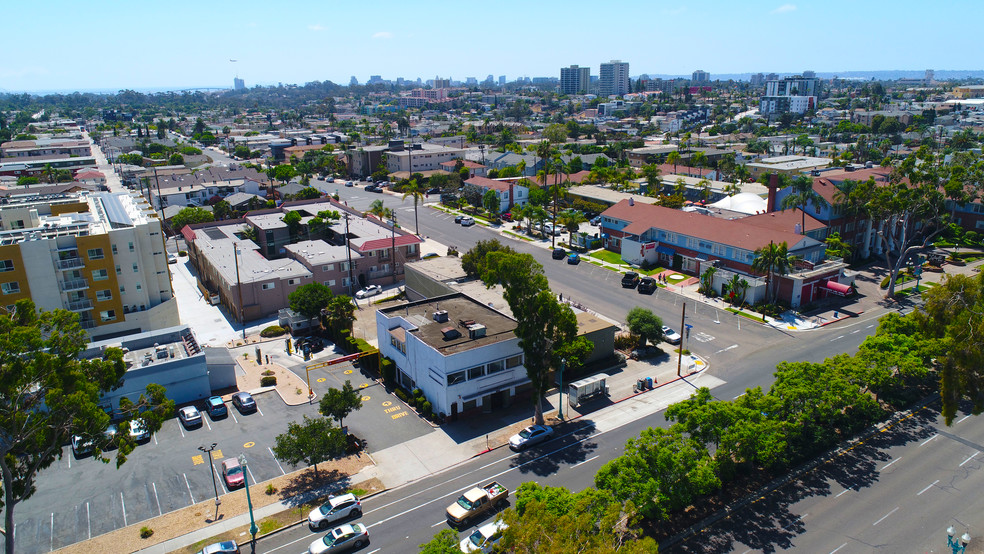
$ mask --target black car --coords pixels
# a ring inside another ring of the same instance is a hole
[[[364,186],[364,191],[371,192],[374,190],[374,185],[370,184]]]
[[[627,288],[633,288],[638,284],[639,280],[639,274],[635,272],[628,272],[622,276],[621,283],[622,287]]]
[[[657,284],[655,279],[647,276],[640,279],[638,285],[637,292],[644,294],[651,294],[657,289]]]
[[[462,223],[461,222],[464,217],[463,215],[457,215],[454,220],[454,223],[458,224]]]
[[[562,259],[566,257],[566,253],[565,249],[561,248],[557,247],[559,248],[555,248],[552,252],[552,258],[556,260]]]
[[[426,191],[426,194],[437,194],[441,192],[441,189],[437,187],[433,187],[435,188],[431,188]]]

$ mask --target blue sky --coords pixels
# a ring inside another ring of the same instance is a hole
[[[984,3],[976,1],[937,2],[844,0],[812,1],[628,1],[612,2],[498,0],[491,2],[352,0],[185,1],[36,0],[11,3],[3,8],[5,55],[0,65],[0,89],[9,91],[96,90],[230,86],[237,73],[249,85],[329,80],[346,85],[353,74],[363,83],[373,74],[388,78],[478,77],[558,76],[561,65],[590,66],[596,76],[599,64],[614,58],[629,62],[631,74],[690,74],[695,68],[717,73],[824,71],[828,72],[906,69],[981,69],[980,25],[984,22]]]

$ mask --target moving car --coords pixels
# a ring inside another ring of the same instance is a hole
[[[369,285],[356,292],[355,298],[362,299],[381,294],[382,290],[380,285]]]
[[[374,190],[374,185],[372,184],[368,184],[364,186],[364,191],[371,192]]]
[[[639,274],[636,272],[628,272],[623,275],[621,280],[621,284],[623,288],[633,288],[638,284],[639,280]]]
[[[354,184],[351,180],[347,180],[344,184],[345,187],[353,187],[354,185]]]
[[[137,418],[129,422],[129,435],[137,442],[146,441],[150,439],[150,433],[144,421],[141,418]]]
[[[460,224],[464,227],[471,226],[475,224],[475,220],[471,217],[467,216],[462,218]]]
[[[567,255],[566,249],[558,247],[552,251],[552,258],[556,260],[565,258]]]
[[[479,487],[475,487],[467,491],[446,509],[446,516],[449,524],[456,526],[463,525],[490,510],[505,505],[509,490],[494,480]]]
[[[508,527],[504,522],[499,520],[481,527],[477,529],[469,536],[461,541],[459,546],[462,553],[470,553],[474,552],[491,553],[499,542],[504,532]]]
[[[241,413],[253,412],[257,411],[257,405],[254,399],[249,392],[238,392],[233,394],[231,402]]]
[[[334,529],[323,537],[311,543],[308,550],[309,554],[320,554],[332,552],[339,552],[347,550],[360,548],[369,543],[369,535],[366,526],[358,523],[343,525]]]
[[[221,396],[212,396],[207,399],[206,405],[208,413],[213,419],[226,416],[228,412],[224,402]]]
[[[232,541],[223,541],[206,546],[197,554],[240,554],[240,549],[236,541],[230,540]]]
[[[311,511],[308,518],[309,526],[314,529],[321,529],[327,527],[330,523],[347,518],[357,518],[362,514],[361,503],[357,497],[353,494],[344,494],[342,495],[329,497],[328,501],[319,507]]]
[[[579,264],[580,260],[580,257],[578,253],[573,252],[568,255],[567,259],[567,263],[573,265]]]
[[[675,345],[680,343],[682,339],[681,335],[666,325],[662,326],[663,336],[663,340],[671,344]]]
[[[203,422],[201,414],[197,408],[191,405],[182,407],[178,411],[178,415],[179,419],[185,428],[189,428],[202,425]]]
[[[648,277],[643,277],[639,280],[637,291],[644,294],[650,294],[654,292],[658,286],[655,278],[646,276]]]
[[[552,427],[541,425],[533,425],[525,428],[517,434],[512,436],[509,440],[509,445],[511,449],[518,451],[543,442],[552,438],[554,431]]]
[[[226,458],[221,465],[221,474],[228,488],[231,489],[237,487],[243,486],[245,482],[245,478],[242,467],[238,459],[234,458]]]

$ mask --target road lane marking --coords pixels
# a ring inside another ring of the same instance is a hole
[[[844,494],[853,490],[853,486],[851,487],[849,487],[837,495],[836,494],[835,498],[839,497]]]
[[[209,423],[207,418],[204,417],[202,418],[209,430],[210,431],[211,431],[211,427]]]
[[[282,473],[282,475],[286,475],[286,474],[279,461],[274,454],[272,450],[272,448],[268,447],[268,450],[274,459]]]
[[[292,545],[298,542],[306,540],[310,540],[311,536],[304,536],[300,538],[280,546],[271,549],[266,552],[267,554]]]
[[[852,330],[851,334],[855,334],[861,331],[859,330],[861,329],[857,329],[853,331]]]
[[[120,494],[121,498],[121,503],[122,513],[124,521],[124,527],[128,526],[125,508],[125,503],[122,490]]]
[[[236,423],[237,425],[238,423],[238,418],[236,418],[235,413],[231,410],[229,410],[230,416],[231,414],[233,418]]]
[[[875,326],[874,324],[870,324],[865,327],[867,329],[869,329]]]
[[[152,485],[154,493],[156,503],[159,511],[159,515],[162,515],[162,512],[160,504],[159,499],[158,493],[156,487],[156,483],[152,483]]]
[[[931,488],[939,482],[939,480],[937,480],[932,483],[919,492],[917,495],[918,496],[922,494]]]
[[[252,448],[254,445],[255,447],[255,442],[251,441],[244,443],[243,447],[246,448]]]
[[[155,445],[159,445],[159,443],[157,439],[156,432],[153,436],[153,440],[154,438]]]
[[[435,524],[431,525],[431,528],[447,523],[447,522],[446,518],[445,520],[442,520]]]
[[[182,436],[182,438],[185,438],[185,435],[183,431],[183,425],[179,424],[179,430]]]
[[[965,464],[973,459],[976,455],[976,453],[974,453],[960,464],[959,463],[959,467],[961,467]]]
[[[738,347],[740,345],[736,344],[734,344],[728,347],[724,348],[723,348],[714,353],[715,355],[718,354],[731,350]]]
[[[572,468],[574,468],[591,461],[599,457],[601,455],[597,455],[593,457],[588,459],[587,459],[572,466]]]
[[[964,417],[957,421],[957,425],[958,424],[967,419],[971,416],[969,415],[964,416]]]
[[[746,393],[744,392],[734,397],[733,400],[735,400],[745,395]]]
[[[881,468],[879,471],[883,471],[901,459],[903,458],[901,456],[890,462]]]
[[[50,520],[49,537],[49,551],[53,551],[53,517],[54,515],[52,511]]]
[[[898,506],[881,518],[872,524],[872,526],[876,526],[877,525],[892,514],[900,508]]]
[[[264,416],[263,411],[262,413],[262,409],[261,411],[259,407],[257,404],[257,409],[258,413],[262,416]]]
[[[841,335],[832,339],[830,339],[830,342],[832,342],[840,339],[845,337],[845,335]]]
[[[919,445],[920,447],[928,443],[933,440],[939,436],[938,432],[937,434],[935,434],[926,440],[924,441]]]
[[[73,455],[67,457],[68,459],[68,468],[71,469],[71,458],[74,457],[74,453],[73,451]]]
[[[846,546],[847,546],[848,543],[845,543],[843,544],[834,550],[830,552],[830,554],[834,554]]]
[[[186,482],[186,486],[189,493],[189,495],[191,499],[191,504],[195,504],[195,502],[190,486],[190,484],[185,473],[183,475]]]
[[[249,474],[250,478],[255,485],[257,482],[254,477],[248,464],[247,466],[247,471]]]

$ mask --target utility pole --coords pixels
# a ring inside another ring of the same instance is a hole
[[[349,220],[350,214],[346,211],[344,216],[345,220],[346,241],[345,240],[348,263],[349,281],[349,290],[350,296],[354,296],[353,285],[353,272],[349,232]]]
[[[397,217],[395,211],[391,215],[392,219],[391,224],[391,240],[392,262],[392,281],[394,285],[397,283],[396,260],[395,238],[396,218]]]
[[[680,345],[678,351],[678,360],[677,377],[681,376],[682,357],[683,347],[682,335]],[[686,308],[686,301],[684,301],[682,307],[681,323],[680,328],[680,333],[684,332]]]

